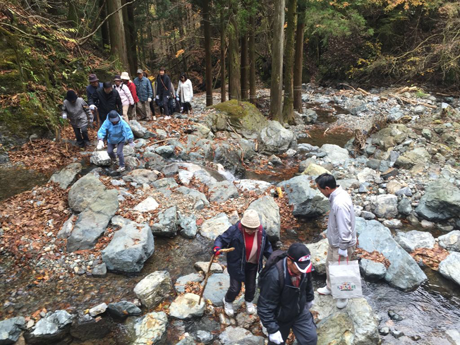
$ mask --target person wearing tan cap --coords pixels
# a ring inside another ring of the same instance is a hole
[[[216,255],[220,255],[220,250],[224,248],[235,248],[235,250],[227,253],[227,269],[230,276],[230,286],[223,300],[224,308],[226,314],[231,317],[234,315],[233,304],[241,289],[242,283],[245,282],[245,293],[246,309],[249,314],[255,314],[256,310],[253,301],[256,289],[256,279],[257,273],[261,271],[263,267],[263,255],[268,259],[272,252],[272,247],[268,239],[265,231],[261,225],[259,215],[255,210],[250,209],[245,211],[242,219],[216,238],[213,251]]]

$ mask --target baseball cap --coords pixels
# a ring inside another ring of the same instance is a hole
[[[302,273],[307,273],[311,272],[312,267],[310,255],[310,251],[308,249],[304,244],[298,243],[293,243],[289,248],[287,254],[290,259],[294,262],[298,270]]]

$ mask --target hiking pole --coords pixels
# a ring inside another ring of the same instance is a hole
[[[216,255],[216,253],[214,253],[209,263],[208,268],[205,279],[204,285],[202,291],[201,291],[198,305],[200,305],[203,294],[206,287],[207,283],[210,273],[212,264]],[[236,250],[233,247],[231,248],[220,249],[219,252],[222,253],[230,252]]]

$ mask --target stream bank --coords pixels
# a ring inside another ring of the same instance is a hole
[[[117,215],[155,229],[155,253],[144,262],[140,272],[127,275],[110,273],[100,279],[94,275],[95,268],[102,264],[101,253],[111,241],[115,233],[124,230],[112,223],[101,236],[93,249],[82,249],[68,254],[65,238],[57,240],[57,234],[72,214],[80,215],[66,195],[78,186],[72,182],[59,193],[56,185],[37,188],[21,200],[33,204],[41,222],[30,230],[38,236],[32,243],[23,238],[16,245],[21,252],[10,251],[12,246],[1,244],[7,263],[2,261],[3,275],[7,277],[2,318],[23,315],[35,316],[36,321],[41,319],[40,312],[64,309],[73,314],[104,302],[109,303],[124,299],[138,303],[132,288],[150,273],[167,269],[173,282],[179,277],[193,272],[194,261],[208,261],[213,233],[207,233],[206,224],[222,224],[220,231],[257,200],[266,199],[274,211],[268,214],[273,242],[284,248],[294,241],[310,243],[320,240],[320,234],[325,227],[323,215],[319,216],[315,227],[310,220],[302,221],[292,216],[306,211],[305,205],[312,201],[301,199],[317,167],[331,171],[353,197],[357,214],[367,219],[376,219],[393,230],[395,235],[404,230],[403,225],[409,230],[430,229],[440,244],[440,237],[455,230],[457,222],[456,215],[440,221],[423,219],[424,211],[415,211],[424,195],[426,200],[430,194],[429,183],[442,178],[449,180],[455,191],[456,166],[452,164],[440,165],[440,153],[447,161],[456,155],[456,149],[434,152],[433,147],[437,147],[436,136],[448,133],[439,130],[446,122],[435,123],[430,141],[417,133],[422,117],[402,129],[398,123],[397,142],[394,134],[377,133],[357,157],[349,144],[350,152],[338,146],[316,146],[311,143],[299,143],[311,127],[307,124],[284,128],[295,134],[284,133],[291,141],[278,152],[260,153],[251,145],[255,142],[231,131],[208,128],[204,119],[210,111],[198,103],[193,109],[198,113],[193,119],[178,115],[170,121],[161,119],[154,123],[141,123],[145,128],[144,136],[136,141],[136,149],[126,153],[133,170],[122,175],[112,173],[113,167],[99,167],[87,174],[80,169],[73,178],[80,182],[88,175],[94,176],[91,183],[102,194],[117,190],[118,209]],[[446,331],[456,328],[459,322],[457,285],[424,265],[428,282],[408,293],[389,287],[386,282],[365,283],[365,296],[379,318],[379,328],[389,327],[389,333],[381,335],[384,344],[403,343],[447,343]],[[202,320],[180,321],[171,319],[167,340],[175,344],[187,329],[197,339],[197,327],[209,332],[219,330],[222,323],[217,317],[221,311],[216,304]],[[423,154],[424,168],[404,161],[395,177],[384,174],[397,162],[396,153],[403,156],[422,146],[430,156]],[[158,204],[158,208],[145,213],[135,209],[141,201],[152,197]],[[173,229],[162,223],[167,211],[174,207],[178,221]],[[115,343],[123,344],[129,331],[118,325],[118,331],[109,336]],[[61,214],[55,214],[45,207],[51,195],[62,201],[54,207],[62,207]],[[357,112],[357,119],[349,127],[370,122],[364,112]],[[10,214],[11,208],[5,207],[3,227],[14,226]],[[398,322],[388,321],[389,309],[393,309],[405,319]],[[25,267],[34,267],[34,273],[23,269],[22,275],[14,271],[13,260]],[[174,290],[157,311],[166,311],[175,294]],[[417,117],[412,106],[400,107],[401,113]],[[372,95],[368,106],[362,94],[358,99],[371,109],[376,105]],[[331,101],[334,96],[318,92],[315,98]],[[299,193],[290,190],[288,186],[298,182]],[[277,182],[282,182],[283,197],[276,190]],[[254,181],[255,177],[266,175],[265,181]],[[340,101],[346,104],[351,103],[343,94]],[[266,149],[272,150],[273,142],[266,142]],[[256,174],[247,182],[248,172]],[[73,220],[71,234],[78,224]],[[449,128],[457,129],[454,120]],[[316,124],[328,128],[327,122]],[[7,203],[20,201],[12,197]],[[424,315],[431,322],[422,322]],[[323,137],[327,141],[330,130]],[[24,251],[33,257],[23,256]],[[144,307],[143,313],[152,310]],[[316,284],[321,285],[321,275]],[[51,300],[50,295],[60,296]],[[160,229],[154,224],[163,224]],[[4,234],[11,235],[6,228]]]

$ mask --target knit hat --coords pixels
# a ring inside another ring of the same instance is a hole
[[[130,78],[128,72],[122,72],[121,76],[121,80],[130,80]]]
[[[304,244],[298,243],[293,243],[289,248],[287,254],[290,259],[294,262],[298,270],[302,273],[307,273],[311,272],[312,264],[311,266],[310,252],[308,248]]]
[[[121,81],[121,79],[119,75],[115,75],[114,80],[115,81]]]
[[[72,102],[76,101],[78,97],[74,90],[68,90],[66,95],[66,99],[71,102]]]
[[[251,209],[245,211],[241,220],[241,224],[245,227],[250,228],[258,228],[260,225],[260,221],[258,213],[255,210]]]
[[[109,119],[112,123],[116,123],[120,120],[119,113],[118,115],[117,111],[113,110],[111,111],[110,111],[108,115]]]
[[[90,74],[89,77],[89,83],[96,82],[100,81],[99,80],[96,75],[97,74]]]

